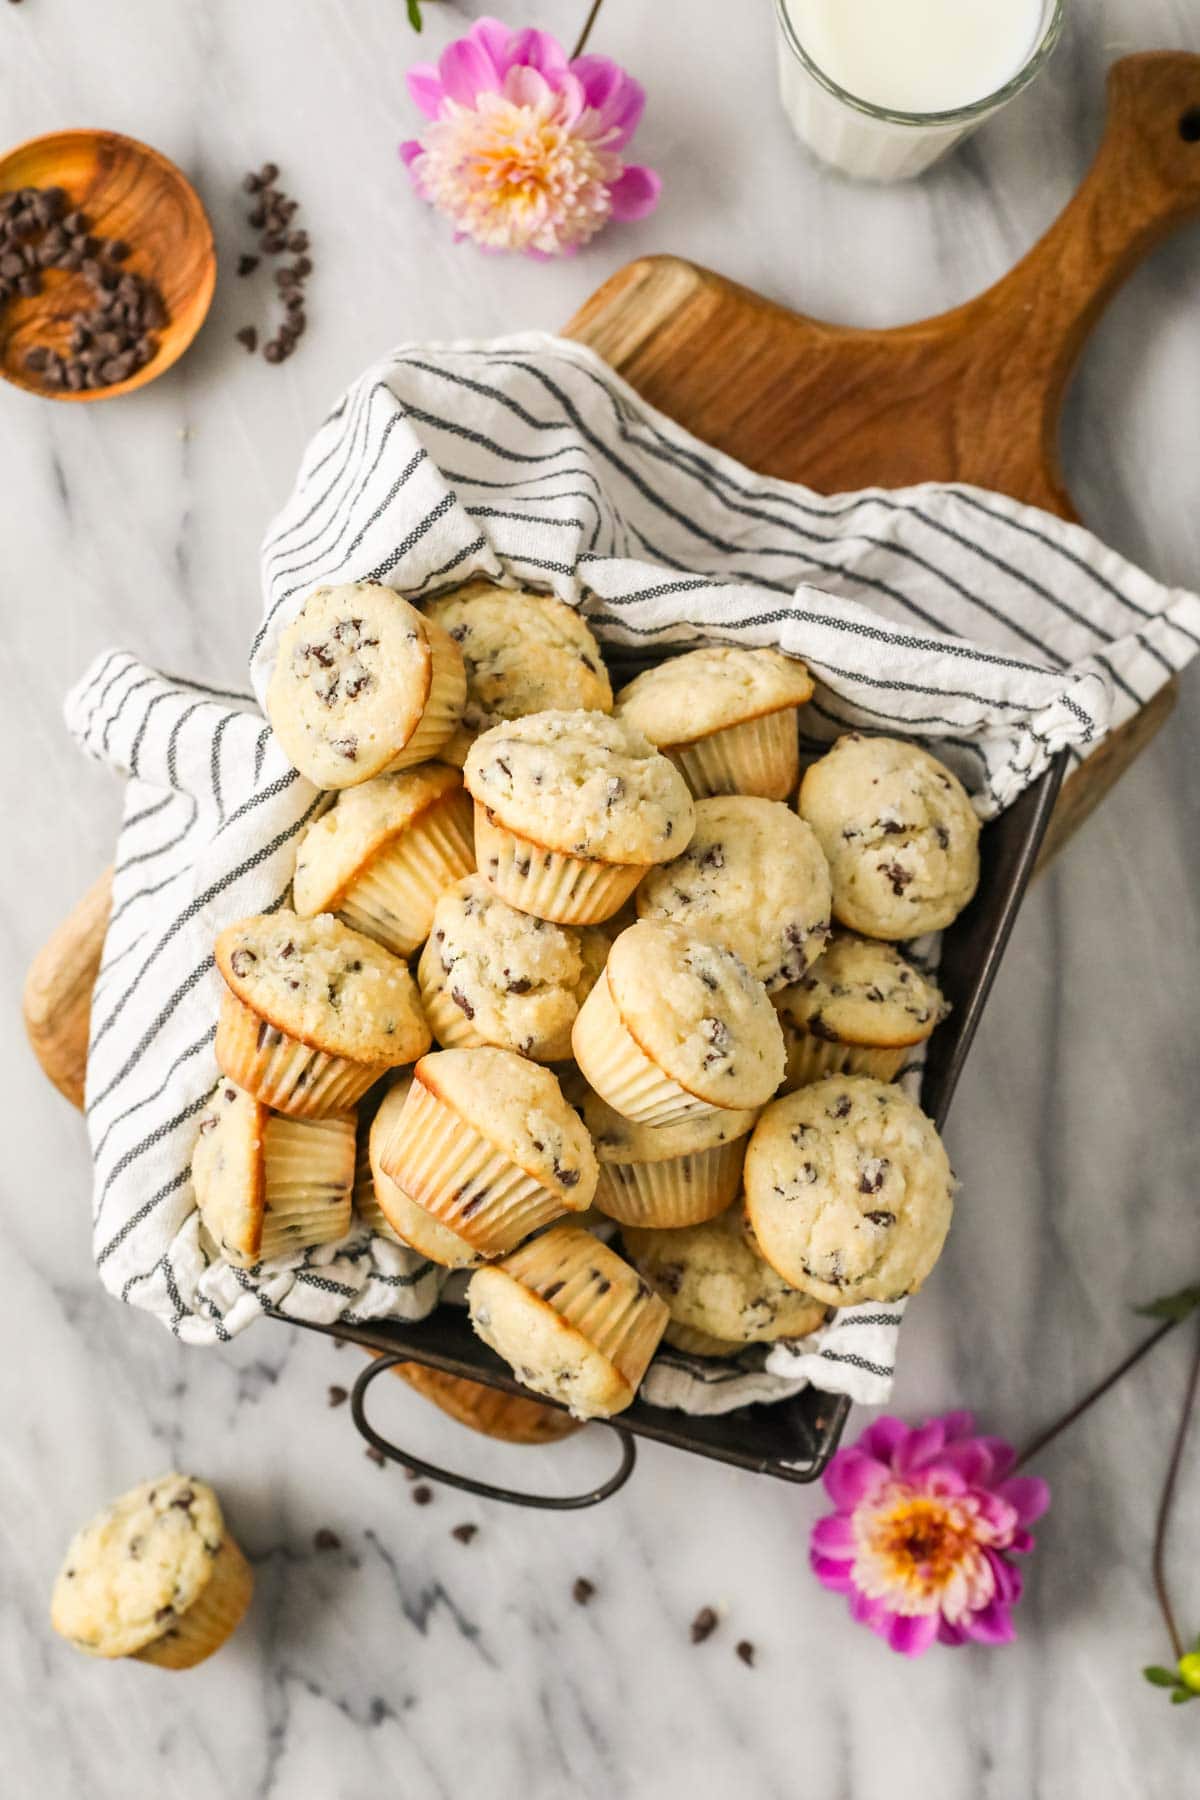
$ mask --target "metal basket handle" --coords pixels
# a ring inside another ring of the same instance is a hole
[[[385,1457],[434,1480],[473,1494],[507,1503],[547,1510],[576,1510],[597,1504],[620,1490],[632,1474],[636,1460],[636,1440],[626,1428],[607,1420],[594,1421],[610,1429],[622,1443],[621,1460],[615,1472],[601,1485],[579,1494],[562,1497],[522,1493],[507,1487],[495,1485],[437,1466],[396,1446],[377,1432],[365,1416],[366,1391],[378,1375],[412,1359],[410,1354],[378,1356],[363,1368],[356,1380],[351,1395],[351,1414],[358,1431],[371,1446]]]

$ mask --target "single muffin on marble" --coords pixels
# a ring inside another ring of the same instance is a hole
[[[823,955],[799,981],[772,996],[784,1031],[787,1054],[786,1089],[791,1090],[834,1073],[849,1072],[891,1082],[900,1074],[913,1048],[926,1041],[950,1009],[936,983],[909,963],[893,945],[836,931]]]
[[[925,750],[897,739],[868,737],[852,733],[839,738],[830,751],[806,770],[799,794],[799,812],[815,830],[829,863],[833,888],[833,915],[838,922],[868,936],[890,940],[907,940],[948,926],[972,899],[978,883],[980,822],[959,779]]]
[[[827,1306],[786,1283],[760,1254],[746,1233],[741,1208],[734,1207],[707,1222],[682,1230],[622,1229],[622,1242],[636,1269],[664,1300],[670,1312],[669,1342],[694,1354],[715,1355],[735,1353],[746,1345],[807,1336],[826,1321]]]
[[[468,1305],[474,1330],[533,1392],[564,1404],[578,1418],[609,1417],[631,1404],[669,1318],[666,1305],[625,1261],[578,1225],[557,1225],[498,1262],[474,1273],[468,1286]]]
[[[329,912],[402,958],[409,956],[427,939],[438,894],[474,869],[473,806],[456,771],[442,764],[430,763],[371,779],[340,794],[335,805],[307,827],[299,843],[293,883],[293,908],[302,919]]]
[[[373,941],[326,914],[307,920],[283,909],[237,922],[220,933],[215,946],[215,963],[225,983],[216,1038],[216,1058],[222,1072],[266,1105],[295,1117],[317,1118],[349,1109],[390,1068],[412,1063],[432,1042],[415,984],[405,964]]]
[[[717,1111],[742,1112],[762,1106],[780,1085],[785,1063],[782,1030],[764,986],[731,950],[693,940],[676,925],[645,919],[622,933],[612,945],[604,972],[581,1009],[572,1035],[576,1063],[593,1089],[617,1112],[642,1125],[664,1125]]]
[[[779,801],[791,798],[799,775],[798,708],[810,699],[814,686],[804,663],[773,649],[710,645],[667,660],[638,675],[616,695],[615,714],[639,730],[675,762],[695,797],[745,793]]]
[[[439,755],[461,767],[475,737],[503,721],[550,709],[612,711],[612,690],[597,642],[579,612],[551,594],[502,586],[481,578],[422,603],[423,614],[440,625],[461,648],[466,672],[466,700],[460,726]]]
[[[791,808],[779,802],[750,796],[724,795],[698,800],[695,809],[695,830],[688,848],[677,858],[650,871],[633,897],[640,918],[670,920],[695,938],[733,950],[771,992],[797,980],[821,953],[829,932],[831,897],[829,869],[815,833]]]
[[[746,1143],[758,1113],[718,1111],[672,1124],[653,1126],[635,1124],[608,1106],[597,1093],[587,1093],[582,1110],[600,1166],[595,1203],[601,1212],[624,1225],[673,1228],[698,1224],[724,1210],[739,1191]]]
[[[490,1046],[512,1050],[539,1062],[554,1063],[571,1057],[571,1032],[580,1007],[601,973],[609,950],[609,939],[597,928],[560,926],[517,910],[499,897],[480,875],[469,876],[440,897],[417,972],[422,998],[434,1036],[444,1048]]]
[[[835,1307],[867,1300],[896,1300],[918,1289],[938,1259],[951,1222],[954,1181],[944,1147],[932,1122],[899,1088],[859,1075],[820,1080],[770,1104],[763,1112],[750,1139],[744,1170],[747,1218],[761,1252],[786,1282]]]
[[[472,746],[464,767],[464,780],[476,803],[475,828],[477,867],[498,894],[520,910],[563,924],[596,924],[618,911],[649,867],[672,857],[689,843],[694,824],[693,803],[679,772],[634,729],[598,711],[548,711],[487,730]]]
[[[381,1159],[383,1146],[394,1132],[412,1084],[412,1074],[403,1074],[396,1079],[379,1107],[360,1152],[355,1181],[354,1208],[371,1229],[449,1269],[474,1267],[485,1260],[481,1252],[426,1212],[383,1170]]]
[[[193,1477],[172,1472],[131,1489],[74,1536],[52,1592],[51,1622],[55,1631],[82,1651],[103,1658],[131,1657],[167,1669],[188,1669],[214,1653],[231,1636],[248,1608],[254,1583],[251,1568],[226,1527],[217,1498],[211,1487]]]
[[[462,652],[439,624],[426,618],[392,589],[370,580],[314,589],[281,636],[265,703],[271,724],[291,764],[321,789],[348,788],[385,771],[403,768],[435,757],[455,733],[465,703],[466,681]]]
[[[437,1051],[417,1063],[406,1101],[379,1139],[372,1163],[438,1222],[485,1255],[503,1254],[563,1212],[581,1213],[591,1205],[597,1183],[597,1164],[589,1135],[550,1070],[508,1051],[490,1048]]]
[[[315,1245],[338,1241],[349,1232],[355,1167],[355,1120],[351,1112],[309,1120],[273,1112],[227,1078],[221,1079],[201,1116],[191,1167],[193,1185],[202,1223],[226,1260],[243,1269]]]

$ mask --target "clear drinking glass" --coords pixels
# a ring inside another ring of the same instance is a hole
[[[820,160],[851,177],[880,182],[899,181],[920,174],[1024,89],[1041,72],[1061,34],[1065,0],[1043,0],[1040,29],[1026,61],[1002,87],[969,105],[950,110],[921,113],[896,110],[867,101],[845,90],[814,61],[801,39],[801,30],[788,9],[787,0],[775,0],[781,100],[797,135]]]

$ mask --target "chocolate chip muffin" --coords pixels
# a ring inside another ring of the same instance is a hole
[[[408,957],[427,939],[438,894],[474,869],[472,804],[456,771],[436,762],[379,776],[342,792],[333,807],[307,827],[299,842],[293,885],[293,908],[303,919],[329,912],[400,957]]]
[[[935,982],[912,965],[893,945],[837,931],[822,956],[800,981],[772,996],[783,1028],[787,1053],[786,1088],[790,1090],[838,1072],[869,1075],[884,1081],[896,1080],[917,1046],[926,1041],[950,1009]]]
[[[668,1320],[667,1307],[627,1263],[578,1225],[558,1225],[492,1266],[475,1272],[468,1287],[468,1303],[473,1329],[510,1367],[520,1381],[538,1395],[562,1403],[578,1418],[609,1417],[630,1405]]]
[[[372,1122],[357,1168],[354,1196],[355,1209],[371,1229],[449,1269],[476,1267],[485,1259],[480,1251],[428,1214],[383,1170],[381,1159],[383,1147],[394,1132],[412,1084],[412,1074],[399,1075],[384,1098]]]
[[[202,1221],[224,1259],[244,1269],[308,1247],[340,1240],[349,1231],[355,1160],[355,1121],[350,1113],[315,1119],[296,1119],[271,1111],[228,1079],[221,1079],[201,1116],[192,1163],[192,1181]]]
[[[249,1604],[253,1583],[251,1568],[226,1528],[218,1500],[211,1487],[192,1476],[169,1473],[126,1492],[73,1538],[53,1591],[50,1622],[57,1633],[88,1654],[106,1658],[131,1657],[169,1669],[190,1668],[218,1650],[237,1627]]]
[[[465,784],[474,797],[477,867],[499,895],[520,910],[561,924],[591,924],[613,916],[649,868],[686,848],[694,826],[693,802],[679,774],[636,730],[601,713],[548,711],[498,726],[483,734],[472,747],[464,768]]]
[[[432,1217],[485,1255],[500,1254],[513,1248],[534,1230],[566,1212],[581,1213],[591,1205],[597,1182],[597,1165],[589,1135],[549,1070],[503,1049],[479,1048],[438,1051],[416,1064],[413,1083],[398,1117],[380,1140],[375,1165]]]
[[[822,1079],[772,1103],[761,1115],[748,1147],[744,1171],[747,1217],[761,1252],[785,1281],[833,1307],[869,1300],[894,1300],[917,1290],[937,1261],[951,1221],[954,1183],[946,1153],[934,1125],[900,1089],[860,1075]]]
[[[638,1125],[616,1112],[595,1093],[587,1093],[582,1110],[600,1166],[595,1204],[601,1212],[625,1225],[671,1228],[696,1224],[722,1211],[739,1191],[746,1143],[757,1115],[753,1110],[738,1112],[719,1111],[661,1126]]]
[[[232,924],[217,939],[214,959],[225,984],[216,1041],[216,1057],[222,1072],[264,1104],[295,1117],[321,1117],[349,1109],[387,1070],[415,1061],[431,1043],[415,984],[404,962],[326,913],[308,921],[282,909]]]
[[[616,713],[671,757],[696,797],[740,792],[783,801],[793,794],[799,774],[797,709],[810,698],[814,687],[804,664],[775,650],[713,645],[664,661],[635,678],[616,696]]]
[[[745,1231],[741,1209],[735,1207],[704,1223],[686,1229],[666,1231],[623,1228],[621,1240],[636,1269],[664,1300],[671,1314],[671,1326],[699,1335],[706,1348],[696,1351],[696,1339],[680,1341],[680,1330],[675,1330],[672,1341],[699,1354],[720,1354],[712,1345],[739,1347],[807,1336],[826,1321],[826,1305],[786,1283],[757,1250]]]
[[[839,922],[870,937],[904,941],[948,926],[974,896],[979,876],[979,821],[958,778],[922,748],[899,740],[847,734],[806,771],[799,794],[799,810],[817,834],[829,864],[833,887],[833,915]]]
[[[508,588],[480,578],[424,603],[421,611],[446,631],[462,650],[468,688],[461,723],[453,738],[438,754],[461,767],[475,737],[501,722],[550,709],[612,711],[612,690],[597,642],[579,612],[552,595],[523,588]]]
[[[426,1012],[437,1041],[445,1047],[491,1046],[512,1050],[539,1062],[563,1061],[571,1055],[571,1032],[580,1007],[604,966],[610,943],[597,927],[563,927],[518,911],[497,895],[480,875],[471,875],[443,894],[436,905],[431,933],[418,965],[418,979]]]
[[[466,682],[462,653],[438,623],[424,617],[395,591],[372,581],[314,589],[282,634],[265,704],[273,728],[290,762],[317,787],[328,789],[348,788],[384,771],[411,766],[436,756],[455,732],[465,704]]]
[[[618,1112],[640,1124],[663,1125],[718,1110],[745,1111],[763,1105],[781,1082],[785,1061],[782,1031],[764,986],[730,950],[692,940],[678,926],[645,919],[621,934],[613,944],[604,973],[581,1008],[572,1036],[576,1062],[592,1088]]]
[[[814,832],[790,808],[778,802],[747,796],[717,796],[696,801],[694,835],[684,853],[649,872],[634,894],[639,918],[670,920],[696,939],[721,945],[735,952],[770,992],[797,980],[821,953],[829,931],[831,890],[828,866]]]

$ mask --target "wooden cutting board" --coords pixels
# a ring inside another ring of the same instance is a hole
[[[993,488],[1066,517],[1075,516],[1058,461],[1059,416],[1065,388],[1091,326],[1120,282],[1170,229],[1200,212],[1200,56],[1163,52],[1124,58],[1110,70],[1108,122],[1096,160],[1074,198],[1044,236],[1009,274],[977,298],[934,318],[885,330],[857,330],[806,318],[676,257],[640,259],[615,274],[569,323],[567,333],[595,349],[649,401],[703,439],[758,471],[828,491],[953,479]],[[97,882],[35,960],[25,988],[25,1017],[33,1047],[51,1080],[78,1106],[82,1101],[90,998],[109,908],[109,876]],[[1046,842],[1053,855],[1160,726],[1174,702],[1171,684],[1068,779]]]

